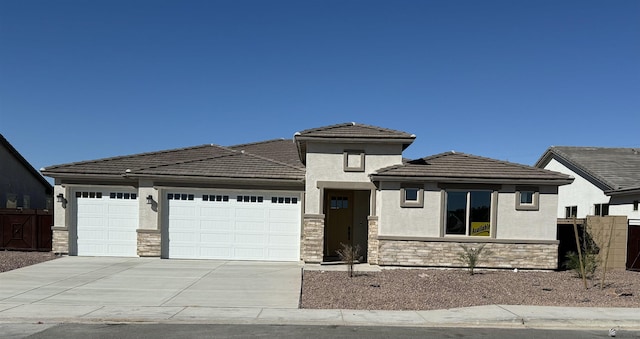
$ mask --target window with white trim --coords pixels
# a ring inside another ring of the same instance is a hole
[[[569,219],[570,218],[577,217],[577,206],[566,206],[565,209],[565,218]]]
[[[594,214],[597,216],[605,216],[609,215],[609,204],[607,203],[604,203],[600,204],[594,204]]]

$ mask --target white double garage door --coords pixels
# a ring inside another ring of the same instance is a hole
[[[163,256],[171,258],[198,259],[296,261],[300,258],[301,201],[299,192],[265,191],[226,191],[184,190],[163,190],[160,202],[163,213],[162,222]],[[75,191],[77,205],[77,254],[89,256],[137,256],[137,232],[140,208],[153,208],[141,201],[135,190],[94,190],[89,189]]]

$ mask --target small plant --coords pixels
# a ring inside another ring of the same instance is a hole
[[[348,273],[349,277],[353,277],[354,273],[354,264],[358,262],[360,256],[359,252],[360,252],[360,245],[353,246],[349,244],[345,244],[341,243],[342,249],[336,250],[336,254],[337,253],[341,261],[345,262],[348,266]]]
[[[463,251],[458,253],[458,259],[462,264],[468,268],[470,275],[474,275],[474,270],[477,265],[481,259],[481,256],[488,255],[492,254],[492,252],[488,250],[484,250],[485,244],[480,245],[476,248],[469,247],[465,245],[461,244],[460,246]]]
[[[599,265],[599,261],[598,254],[593,251],[584,251],[583,254],[584,270],[586,279],[591,279]],[[583,278],[580,266],[579,255],[575,252],[572,251],[567,253],[565,257],[564,267],[568,269],[573,270],[576,274],[578,278]]]

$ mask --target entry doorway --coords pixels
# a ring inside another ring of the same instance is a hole
[[[324,204],[325,224],[323,261],[328,262],[335,262],[340,260],[337,251],[342,249],[343,245],[360,246],[359,256],[361,262],[366,262],[368,230],[368,224],[367,219],[370,209],[370,191],[344,190],[326,190]]]

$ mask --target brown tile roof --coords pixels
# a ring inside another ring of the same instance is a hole
[[[538,161],[535,166],[542,168],[553,158],[568,166],[602,189],[611,193],[640,189],[640,149],[626,148],[584,147],[562,146],[553,146],[548,149]]]
[[[456,152],[448,152],[410,161],[404,164],[381,169],[371,176],[375,180],[383,180],[388,179],[404,180],[413,179],[423,181],[490,183],[546,182],[560,184],[569,183],[572,179],[567,175],[524,165]]]
[[[305,163],[307,146],[307,141],[333,140],[337,139],[341,141],[358,143],[365,142],[392,142],[401,143],[405,150],[415,139],[415,135],[400,131],[379,127],[352,122],[309,129],[295,133],[294,139],[297,145],[299,157],[303,163]]]
[[[401,139],[415,139],[415,135],[412,135],[405,132],[379,127],[352,122],[316,128],[309,129],[296,133],[297,136],[320,138],[370,138]]]
[[[147,176],[209,178],[243,178],[280,179],[302,181],[305,173],[304,169],[296,166],[259,156],[216,145],[202,145],[193,147],[146,153],[52,166],[45,168],[43,174],[54,177],[65,176],[103,175],[108,176]]]
[[[229,146],[227,147],[239,151],[243,150],[248,153],[260,156],[294,166],[304,168],[304,166],[300,160],[296,145],[292,139],[276,139],[259,142],[251,143]]]

